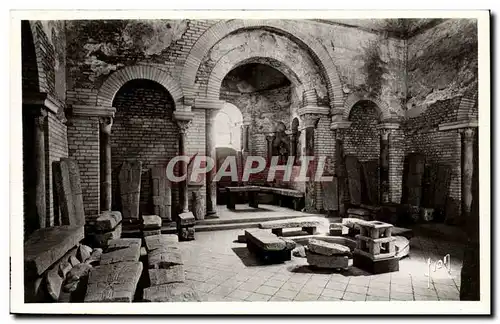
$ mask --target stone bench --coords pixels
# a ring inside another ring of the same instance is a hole
[[[258,193],[269,193],[274,195],[274,201],[280,205],[282,205],[283,197],[291,197],[293,200],[293,208],[296,210],[300,210],[304,202],[304,193],[300,191],[292,189],[271,187],[257,186],[243,186],[239,187],[226,187],[225,189],[228,196],[227,199],[227,208],[234,211],[237,197],[240,193],[247,193],[250,207],[258,208]]]
[[[144,237],[145,246],[148,253],[159,248],[166,247],[175,247],[177,246],[179,241],[178,239],[178,235],[176,234],[163,234],[159,235],[154,235],[146,237]]]
[[[245,233],[247,247],[251,252],[256,254],[264,263],[278,263],[291,260],[291,252],[296,246],[295,242],[278,237],[275,235],[266,231],[258,229],[251,230],[246,230]]]
[[[111,264],[97,266],[90,271],[86,294],[83,302],[132,302],[136,291],[137,285],[143,269],[143,266],[141,262],[120,262]]]
[[[273,234],[279,236],[283,236],[283,228],[302,228],[302,230],[307,232],[310,235],[315,235],[317,227],[321,225],[321,222],[315,219],[307,218],[298,218],[294,219],[280,220],[264,222],[259,224],[259,228],[264,229],[271,229]]]

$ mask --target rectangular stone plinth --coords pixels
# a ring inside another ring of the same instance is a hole
[[[269,232],[264,230],[254,229],[250,229],[245,231],[246,241],[248,242],[252,242],[261,249],[269,251],[277,251],[284,250],[286,246],[286,242],[275,235]]]
[[[84,238],[84,230],[83,226],[74,227],[76,226],[63,225],[65,226],[50,227],[36,230],[24,244],[24,251],[25,275],[32,276],[40,275],[54,263],[66,254],[69,250],[78,245],[80,241]]]
[[[350,265],[348,256],[344,256],[330,255],[332,256],[323,255],[311,252],[312,251],[307,251],[306,254],[308,264],[312,266],[320,268],[341,269],[348,269]]]
[[[147,302],[186,302],[201,301],[201,300],[197,292],[189,285],[185,283],[171,283],[169,284],[155,286],[144,289],[143,300]]]
[[[120,212],[118,211],[105,211],[100,213],[98,217],[95,221],[95,227],[96,231],[103,232],[108,232],[114,230],[117,225],[122,221],[122,216]]]
[[[141,262],[120,262],[107,265],[101,265],[94,268],[90,271],[85,299],[84,302],[132,302],[134,297],[137,285],[142,272],[143,266]]]
[[[154,230],[143,230],[142,232],[142,236],[145,237],[152,236],[161,235],[161,231],[160,229],[156,229]]]
[[[329,231],[331,236],[338,236],[347,235],[348,233],[349,228],[346,226],[340,223],[332,223],[331,225],[330,223]]]
[[[191,226],[179,226],[178,229],[178,233],[179,241],[190,241],[195,239],[195,230],[194,226],[190,225]]]
[[[60,161],[53,162],[54,183],[57,193],[57,198],[61,214],[61,221],[63,225],[78,226],[83,226],[85,223],[85,216],[82,189],[78,164],[75,160],[67,158],[61,158]]]
[[[130,239],[124,239],[112,240],[108,242],[108,247],[106,250],[107,252],[102,254],[100,261],[100,264],[103,265],[115,263],[120,262],[135,262],[139,260],[140,254],[140,249],[141,243],[140,239],[128,238]]]
[[[390,237],[392,232],[393,225],[384,222],[378,221],[368,221],[360,224],[359,223],[360,233],[362,236],[369,237],[376,239],[384,237]]]
[[[384,258],[391,257],[395,255],[395,237],[387,237],[375,239],[368,237],[360,235],[356,235],[357,246],[356,248],[359,252],[368,256],[373,260],[378,259]]]
[[[195,225],[195,218],[192,212],[188,212],[184,213],[181,213],[178,217],[178,225],[185,226]]]
[[[162,221],[160,217],[156,215],[143,215],[142,218],[143,219],[142,228],[145,230],[156,230],[161,229],[162,223]]]
[[[175,234],[163,234],[159,235],[156,235],[144,237],[144,239],[147,251],[150,252],[159,248],[175,246],[177,246],[179,241],[177,235]]]
[[[363,254],[359,254],[356,250],[353,255],[353,266],[354,266],[363,270],[369,272],[373,274],[377,274],[390,272],[399,271],[399,258],[393,257],[377,260],[372,260],[370,257]]]
[[[327,242],[314,239],[310,239],[308,243],[308,249],[313,253],[327,256],[338,255],[346,256],[351,254],[349,247],[334,243]]]
[[[108,242],[111,240],[120,239],[122,232],[122,223],[119,223],[113,230],[106,232],[97,232],[89,235],[93,237],[93,238],[95,245],[99,246],[100,247],[105,248],[108,246]]]
[[[317,227],[321,225],[321,223],[319,220],[312,218],[295,218],[297,219],[281,220],[272,221],[264,222],[259,224],[259,228],[264,229],[290,228],[294,228],[299,227],[303,228],[306,227]]]
[[[185,281],[185,277],[184,268],[182,265],[177,265],[164,269],[150,269],[148,270],[150,281],[150,286],[154,286],[171,283],[180,283]]]
[[[148,253],[148,269],[166,269],[172,266],[183,265],[182,255],[179,249],[174,247],[165,247],[156,249]]]

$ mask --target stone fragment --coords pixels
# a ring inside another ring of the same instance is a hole
[[[61,221],[63,225],[78,226],[83,226],[85,223],[85,214],[84,210],[82,188],[80,180],[79,168],[76,161],[68,158],[61,158],[60,161],[55,161],[53,164],[54,182],[57,193],[58,202],[61,213]]]
[[[122,220],[122,214],[118,211],[104,211],[99,215],[95,222],[95,228],[97,231],[106,232],[112,231]]]
[[[313,253],[328,256],[336,255],[340,255],[347,256],[351,254],[349,247],[334,243],[327,242],[314,239],[310,239],[308,243],[308,249]]]
[[[52,299],[54,301],[58,301],[59,297],[64,279],[64,278],[60,276],[58,267],[54,267],[47,271],[45,278],[47,292]]]
[[[155,229],[157,230],[144,230],[142,231],[143,237],[159,235],[161,235],[161,230],[159,229]]]
[[[75,291],[78,287],[80,280],[88,275],[92,267],[90,264],[84,263],[80,263],[71,269],[69,273],[67,274],[64,285],[64,289],[62,289],[66,292],[71,292]]]
[[[361,170],[361,165],[357,157],[349,155],[345,156],[345,165],[347,170],[348,186],[349,191],[350,203],[354,205],[360,205],[362,201],[362,193]]]
[[[160,234],[162,235],[157,235],[145,237],[144,239],[147,251],[150,252],[156,249],[164,247],[177,246],[179,241],[178,236],[175,234]]]
[[[179,230],[179,241],[188,241],[193,240],[195,239],[194,234],[195,234],[195,230],[194,227],[181,227]]]
[[[306,254],[308,264],[320,268],[343,269],[348,269],[350,265],[349,262],[349,258],[346,256],[327,256],[314,253],[308,251]]]
[[[245,231],[245,235],[248,243],[250,241],[261,249],[269,251],[277,251],[284,250],[286,246],[286,242],[281,239],[275,235],[267,231],[258,229],[250,229]]]
[[[371,216],[371,212],[369,210],[362,208],[349,208],[347,211],[348,214],[351,215],[357,215],[363,217],[367,217]]]
[[[59,226],[43,228],[35,231],[24,244],[24,256],[25,272],[32,276],[39,276],[53,264],[79,243],[84,237],[84,230],[83,226],[77,227],[65,225]]]
[[[395,242],[396,257],[400,259],[408,255],[409,253],[410,247],[410,243],[408,239],[402,236],[393,236],[395,239],[394,244]]]
[[[122,163],[118,178],[123,217],[125,219],[139,219],[140,190],[141,184],[142,162],[138,161],[127,161]]]
[[[187,213],[183,213],[179,214],[178,219],[178,224],[182,226],[195,225],[195,218],[192,212],[185,212]]]
[[[348,227],[340,223],[331,223],[330,225],[329,232],[331,236],[338,236],[347,235],[348,233]]]
[[[179,265],[183,265],[182,256],[179,249],[175,248],[167,247],[156,249],[148,253],[148,269],[165,269],[172,266]]]
[[[73,267],[69,262],[69,257],[68,260],[61,260],[61,262],[59,264],[59,275],[63,278],[65,278],[67,274],[71,269]]]
[[[101,257],[103,252],[102,248],[94,248],[90,256],[85,262],[86,263],[93,265],[100,262]]]
[[[109,252],[111,251],[134,246],[135,247],[139,247],[140,249],[141,243],[141,239],[139,238],[121,238],[119,239],[115,239],[111,240],[108,242],[108,246],[105,252]]]
[[[79,261],[82,262],[83,262],[89,258],[92,252],[92,248],[86,245],[80,244],[78,247],[77,253],[76,255]]]
[[[295,241],[294,241],[290,239],[285,238],[281,238],[285,243],[285,249],[288,250],[293,250],[296,246],[296,245]]]
[[[147,302],[186,302],[201,301],[200,297],[194,289],[189,285],[185,283],[172,283],[156,286],[155,286],[144,289],[144,293],[143,300]]]
[[[293,256],[298,257],[300,257],[305,258],[306,256],[305,247],[300,245],[301,246],[297,246],[292,252]]]
[[[155,214],[160,216],[161,219],[165,219],[167,221],[172,221],[171,210],[172,200],[171,183],[168,178],[166,174],[166,168],[162,166],[160,167],[154,167],[151,169],[152,189],[153,200],[154,210]]]
[[[356,218],[343,218],[342,220],[342,224],[349,228],[354,229],[359,229],[360,224],[362,225],[367,222],[366,221],[362,219]]]
[[[237,242],[240,243],[246,243],[246,238],[244,234],[242,235],[238,235]]]
[[[80,264],[80,262],[76,256],[70,256],[68,261],[69,261],[70,264],[74,267],[79,264]]]
[[[104,248],[106,248],[108,244],[108,241],[115,239],[119,239],[121,237],[122,231],[122,223],[120,223],[111,231],[107,232],[103,232],[95,233],[92,235],[94,239],[94,243],[98,246]]]
[[[379,203],[379,160],[372,160],[361,163],[364,182],[366,193],[368,200],[371,204],[378,205]]]
[[[321,182],[323,197],[323,206],[324,210],[329,211],[338,211],[338,187],[337,178],[333,178],[333,180],[331,181],[323,181]]]
[[[297,218],[284,220],[280,220],[264,222],[259,224],[259,228],[264,229],[286,228],[307,227],[319,227],[322,223],[316,218],[307,217],[305,218]]]
[[[160,229],[162,225],[162,221],[160,217],[156,215],[143,215],[142,218],[143,219],[142,228],[145,230],[155,230]]]
[[[196,220],[203,220],[205,217],[205,205],[204,200],[202,196],[202,193],[198,190],[193,192],[192,193],[192,198],[193,214]]]
[[[185,276],[184,269],[182,265],[175,265],[165,269],[150,269],[148,270],[150,281],[150,286],[154,286],[171,283],[179,283],[185,281]]]
[[[127,246],[123,245],[116,245],[112,247],[111,242],[109,245],[107,250],[105,250],[110,252],[103,253],[100,260],[100,264],[103,265],[120,262],[134,262],[139,260],[140,255],[140,239],[119,239],[122,240],[131,240]],[[119,240],[113,240],[109,242],[118,241]],[[139,240],[138,245],[136,240]]]
[[[143,266],[141,262],[121,262],[110,264],[97,266],[90,271],[86,294],[84,300],[86,302],[132,302],[135,294],[137,285],[142,272]]]

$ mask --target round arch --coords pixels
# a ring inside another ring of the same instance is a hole
[[[181,83],[184,89],[187,98],[192,101],[195,96],[195,82],[197,72],[204,58],[216,43],[228,35],[243,29],[254,29],[261,28],[279,32],[286,35],[304,48],[306,48],[320,68],[324,75],[327,85],[331,108],[343,108],[343,100],[342,85],[336,68],[331,57],[323,46],[317,41],[311,39],[302,33],[299,27],[291,23],[284,20],[246,20],[236,19],[228,21],[222,21],[212,26],[199,38],[190,51],[183,68]]]
[[[243,116],[239,108],[233,104],[225,102],[223,107],[218,112],[215,118],[215,129],[217,130],[215,140],[215,147],[231,147],[237,151],[241,151],[241,131],[240,127],[243,123]]]
[[[141,65],[137,65],[133,66],[129,66],[112,73],[106,80],[100,88],[97,97],[97,105],[102,106],[111,106],[114,98],[116,94],[123,85],[129,81],[136,79],[145,79],[157,82],[167,90],[173,98],[176,110],[182,107],[183,92],[180,84],[167,73],[164,71],[151,66]]]
[[[389,106],[377,98],[371,97],[368,93],[358,92],[350,95],[346,100],[344,106],[343,119],[348,120],[351,111],[355,104],[362,100],[370,101],[374,103],[379,114],[381,120],[386,120],[391,118],[391,114],[389,108]]]

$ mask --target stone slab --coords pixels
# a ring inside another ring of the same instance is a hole
[[[400,258],[400,259],[408,255],[409,255],[410,247],[410,243],[408,239],[402,236],[392,236],[396,239],[395,240],[396,257]]]
[[[157,215],[143,215],[142,217],[143,221],[142,224],[142,228],[145,230],[153,230],[160,229],[162,225],[162,219]]]
[[[122,223],[119,223],[112,231],[106,232],[102,232],[90,234],[93,238],[94,242],[95,245],[100,247],[105,248],[108,246],[108,242],[111,240],[118,239],[121,237],[122,233]]]
[[[379,274],[383,273],[399,271],[399,258],[395,257],[378,260],[373,260],[366,256],[358,253],[354,253],[353,258],[353,266],[373,274]]]
[[[122,220],[122,216],[120,212],[118,211],[105,211],[100,213],[98,217],[95,221],[95,228],[97,231],[104,232],[108,232],[113,230]]]
[[[171,210],[172,200],[172,192],[171,183],[168,179],[166,175],[166,167],[162,166],[160,167],[153,167],[151,170],[152,190],[154,210],[155,214],[160,216],[160,218],[168,221],[172,220]]]
[[[64,278],[60,275],[59,271],[59,267],[54,266],[46,272],[45,279],[46,288],[49,295],[52,299],[54,301],[58,301],[59,299],[60,294],[63,282],[64,282]]]
[[[180,283],[185,281],[185,277],[184,268],[182,265],[175,265],[165,269],[150,269],[148,270],[150,282],[150,286],[154,286],[171,283]]]
[[[423,178],[425,166],[425,156],[417,153],[412,153],[407,156],[407,165],[404,184],[405,194],[405,198],[404,203],[414,206],[420,206],[422,201],[422,192]]]
[[[69,250],[78,245],[80,241],[84,238],[84,226],[74,226],[64,225],[62,226],[43,228],[35,231],[24,244],[24,262],[26,274],[35,276],[40,275],[58,260],[66,254]]]
[[[91,264],[85,263],[80,263],[72,268],[69,272],[66,277],[65,283],[65,287],[64,291],[67,292],[71,292],[77,289],[78,283],[81,279],[87,276],[92,268]]]
[[[339,197],[337,187],[338,187],[337,178],[333,178],[333,181],[321,182],[323,198],[323,209],[327,211],[337,211],[338,209],[338,199]]]
[[[314,218],[294,218],[296,219],[280,220],[264,222],[259,224],[259,228],[264,229],[285,228],[308,227],[319,227],[322,223],[318,220]]]
[[[142,162],[138,161],[127,161],[122,164],[118,178],[121,201],[123,218],[126,219],[138,219],[139,217],[140,194],[141,184]]]
[[[85,262],[90,256],[92,252],[92,248],[86,245],[80,244],[78,247],[76,256],[80,262]]]
[[[362,219],[349,217],[350,218],[343,218],[341,223],[349,228],[358,228],[360,224],[362,225],[366,223],[366,221]]]
[[[347,235],[348,233],[348,227],[340,223],[331,223],[329,228],[329,232],[331,236],[338,236]]]
[[[76,161],[68,158],[61,158],[60,161],[55,161],[53,164],[54,179],[58,202],[61,213],[61,221],[63,225],[82,226],[85,224],[85,214],[84,210],[82,189],[78,164]]]
[[[367,197],[370,204],[379,204],[379,160],[371,160],[362,163],[362,168],[364,183],[364,188],[366,193],[366,197]]]
[[[320,268],[343,269],[348,269],[350,265],[349,258],[346,256],[328,256],[314,253],[310,251],[306,251],[306,256],[308,264]]]
[[[179,249],[175,247],[165,247],[156,249],[148,253],[148,269],[165,269],[174,266],[179,265],[183,265],[182,255]]]
[[[192,212],[185,212],[187,213],[183,213],[179,214],[178,219],[178,224],[182,226],[184,226],[195,225],[196,221],[194,216]]]
[[[120,262],[134,262],[139,260],[140,254],[140,239],[120,239],[116,240],[112,240],[108,242],[107,252],[102,254],[100,261],[100,264],[103,265],[115,263]]]
[[[153,236],[160,235],[161,235],[161,229],[156,229],[152,230],[143,230],[142,233],[143,237]]]
[[[99,263],[103,252],[102,248],[94,248],[90,256],[85,262],[86,263],[93,265]]]
[[[137,285],[142,272],[143,266],[141,262],[120,262],[111,264],[97,266],[90,271],[87,289],[84,302],[132,302],[134,297]]]
[[[197,292],[189,285],[185,283],[171,283],[169,284],[155,286],[144,289],[143,300],[147,302],[186,302],[201,301],[201,300]]]
[[[372,215],[371,211],[367,210],[368,209],[358,208],[349,208],[347,211],[348,214],[353,215],[366,216],[370,216]]]
[[[250,241],[261,249],[269,251],[277,251],[284,250],[286,246],[286,243],[275,235],[267,231],[258,229],[248,229],[250,230],[245,230],[245,234],[248,245],[249,240]]]
[[[194,226],[191,226],[187,227],[183,226],[178,229],[178,233],[179,241],[187,241],[194,240],[195,238],[195,230]]]
[[[349,247],[334,243],[327,242],[314,239],[310,239],[308,243],[308,249],[313,253],[328,256],[337,255],[341,255],[343,256],[352,254]]]
[[[347,170],[348,186],[349,191],[350,203],[354,205],[360,205],[362,202],[362,193],[361,170],[361,165],[357,157],[348,155],[345,158],[345,165]]]
[[[246,238],[245,234],[241,235],[238,235],[237,242],[240,243],[246,243]]]
[[[175,234],[163,234],[159,235],[156,235],[145,237],[144,238],[146,248],[148,252],[150,252],[159,248],[174,246],[178,246],[178,241],[179,243],[178,236]]]

